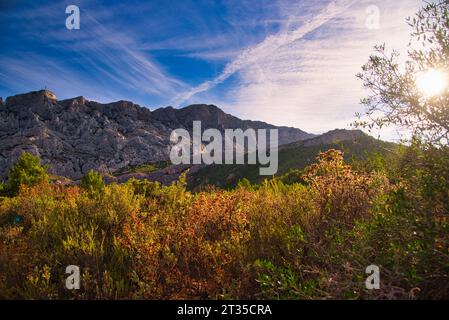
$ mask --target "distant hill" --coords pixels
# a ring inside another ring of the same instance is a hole
[[[78,97],[59,101],[55,94],[48,90],[41,90],[8,97],[5,101],[0,98],[0,181],[4,178],[10,165],[25,151],[38,155],[44,163],[49,164],[49,173],[74,179],[79,179],[91,169],[99,171],[113,180],[125,174],[129,175],[140,168],[145,168],[146,174],[153,169],[160,169],[160,163],[166,162],[169,157],[170,143],[169,139],[171,131],[178,128],[191,128],[193,120],[201,120],[203,129],[214,128],[222,130],[226,128],[250,128],[279,129],[279,143],[286,144],[315,136],[296,128],[280,127],[257,121],[242,120],[226,113],[214,105],[193,105],[180,109],[169,107],[158,109],[152,112],[148,109],[127,101],[121,101],[104,104]],[[153,174],[157,179],[161,178],[165,183],[172,180],[159,172]],[[180,169],[168,168],[168,172],[176,172]],[[147,164],[158,163],[155,167]]]
[[[353,157],[360,159],[364,159],[367,155],[374,153],[383,154],[394,151],[397,148],[396,144],[383,141],[374,138],[366,134],[359,130],[349,130],[337,129],[309,139],[281,146],[279,152],[279,167],[277,176],[283,175],[291,169],[303,169],[309,164],[313,163],[318,153],[326,151],[330,149],[338,149],[344,151],[346,160],[350,162]],[[213,185],[226,188],[233,187],[242,179],[246,178],[253,183],[259,182],[267,177],[259,176],[259,165],[212,165],[208,166],[204,166],[189,176],[189,188],[194,190],[209,185]]]

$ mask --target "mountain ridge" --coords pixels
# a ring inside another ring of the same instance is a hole
[[[97,170],[106,175],[110,175],[114,172],[125,167],[160,161],[168,160],[170,145],[169,137],[172,130],[182,127],[189,130],[193,120],[202,120],[202,128],[233,129],[237,128],[246,129],[279,129],[279,144],[286,144],[316,136],[296,128],[286,127],[279,127],[260,121],[242,120],[225,112],[213,105],[192,105],[179,109],[170,107],[160,108],[153,111],[129,101],[122,100],[109,103],[101,103],[89,100],[81,96],[68,99],[58,100],[54,93],[45,89],[7,97],[0,105],[0,179],[5,178],[7,170],[23,151],[27,151],[39,156],[45,164],[49,164],[49,172],[53,174],[78,179],[91,169]]]

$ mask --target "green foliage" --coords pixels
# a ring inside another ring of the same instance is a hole
[[[277,267],[269,261],[263,260],[256,260],[254,265],[257,271],[256,280],[260,286],[260,298],[275,299],[283,300],[303,298],[300,282],[295,272],[288,268],[282,267]]]
[[[283,175],[279,177],[279,180],[283,182],[285,184],[290,185],[296,183],[302,183],[304,182],[302,178],[303,174],[303,170],[295,169],[290,169],[288,172]]]
[[[244,178],[240,180],[237,185],[237,188],[244,188],[248,190],[252,190],[253,188],[252,184],[251,183],[247,178]]]
[[[47,166],[41,166],[39,158],[30,153],[25,152],[21,155],[17,161],[10,170],[8,174],[6,189],[8,193],[12,195],[17,194],[21,185],[32,186],[43,182],[48,181]]]
[[[416,83],[416,77],[421,72],[434,69],[449,75],[449,19],[448,14],[449,0],[441,0],[427,3],[415,16],[408,19],[408,23],[412,30],[408,54],[405,64],[400,64],[399,54],[395,51],[391,53],[387,52],[385,44],[376,47],[376,51],[362,68],[362,72],[356,76],[362,80],[364,86],[371,94],[361,102],[366,106],[366,115],[369,121],[360,121],[355,124],[370,128],[376,127],[381,128],[388,125],[402,126],[412,131],[413,135],[423,140],[436,144],[448,144],[449,138],[449,88],[437,96],[427,97],[419,89]]]
[[[89,194],[96,195],[98,195],[102,193],[105,187],[105,184],[102,176],[100,173],[93,170],[91,170],[84,176],[83,177],[81,183],[81,187],[86,190]]]

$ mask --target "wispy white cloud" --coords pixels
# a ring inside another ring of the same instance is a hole
[[[180,55],[182,56],[199,59],[209,61],[228,61],[233,59],[237,57],[241,51],[242,50],[236,49],[231,49],[225,50],[227,49],[223,50],[207,50],[182,54]]]
[[[167,95],[173,95],[177,92],[188,87],[185,83],[171,76],[158,64],[154,61],[146,54],[139,50],[134,49],[138,44],[128,34],[124,34],[116,30],[111,30],[106,28],[93,17],[87,14],[87,18],[93,22],[94,27],[91,28],[92,37],[95,39],[102,39],[99,46],[97,42],[90,42],[84,50],[80,47],[86,44],[77,42],[78,52],[83,52],[88,55],[94,50],[96,53],[96,60],[92,62],[97,69],[106,73],[116,73],[116,80],[125,86],[129,86],[133,89],[154,94]],[[101,67],[106,61],[107,69]]]
[[[39,55],[29,53],[24,56],[18,57],[0,57],[0,64],[8,67],[6,72],[0,72],[0,82],[9,88],[26,88],[26,89],[15,93],[20,93],[32,90],[42,89],[45,87],[55,91],[59,97],[71,97],[80,95],[84,95],[89,99],[100,101],[115,101],[121,99],[120,95],[111,90],[91,90],[99,84],[96,82],[79,75],[76,70],[72,70],[65,65],[55,61],[51,61]],[[33,66],[23,64],[23,58],[34,62]]]
[[[119,88],[136,93],[141,96],[146,94],[150,97],[158,97],[164,100],[168,97],[172,97],[180,91],[188,89],[189,85],[171,75],[146,52],[139,48],[139,35],[127,29],[121,25],[100,22],[98,18],[112,18],[117,11],[116,7],[97,8],[94,16],[90,10],[81,11],[81,30],[71,31],[65,29],[64,24],[57,25],[41,22],[60,17],[59,21],[65,21],[65,6],[63,2],[40,7],[32,6],[21,11],[12,13],[18,18],[25,19],[29,22],[19,29],[23,36],[38,42],[43,43],[48,47],[48,51],[36,51],[32,48],[18,51],[3,57],[2,72],[8,86],[26,90],[40,85],[53,83],[58,79],[57,85],[53,89],[64,87],[63,92],[70,92],[70,88],[79,90],[72,95],[83,94],[93,96],[130,98],[121,96],[118,92],[114,92],[115,88]],[[62,79],[68,78],[70,74],[72,79],[61,87]],[[57,56],[58,52],[63,54],[63,59]],[[56,56],[48,58],[49,53]]]
[[[301,39],[306,35],[324,24],[337,15],[341,13],[358,0],[337,0],[330,3],[315,16],[295,30],[283,32],[275,35],[271,35],[255,46],[246,49],[233,61],[226,65],[222,73],[215,78],[205,82],[183,94],[179,98],[179,104],[185,101],[197,94],[206,91],[221,83],[240,70],[261,60],[271,56],[275,51],[284,46]]]

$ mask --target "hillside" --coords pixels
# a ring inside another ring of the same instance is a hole
[[[344,151],[345,155],[345,160],[350,162],[352,158],[363,159],[368,155],[374,153],[385,154],[394,150],[398,145],[376,139],[358,130],[347,130],[337,129],[316,137],[302,141],[296,142],[282,146],[279,151],[279,167],[277,176],[284,174],[291,169],[302,169],[313,162],[319,152],[323,152],[332,149],[338,149]],[[234,187],[241,179],[246,178],[251,182],[259,182],[267,177],[259,176],[259,165],[231,165],[225,166],[212,165],[203,167],[189,177],[189,188],[194,190],[207,185],[213,185],[223,187]]]

